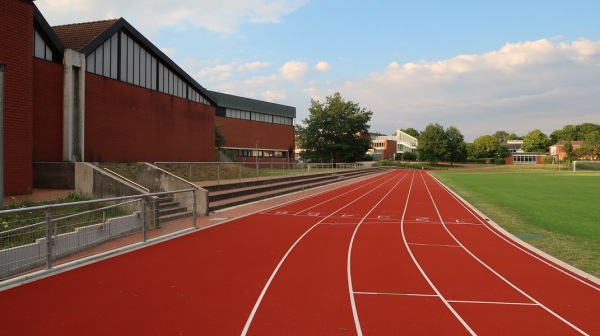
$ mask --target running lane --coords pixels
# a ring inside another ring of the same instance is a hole
[[[458,302],[453,304],[463,317],[482,333],[500,332],[511,333],[538,333],[543,330],[557,334],[600,334],[600,286],[581,276],[557,264],[538,255],[509,239],[469,208],[445,187],[428,175],[424,175],[427,186],[439,212],[440,217],[448,231],[464,249],[477,258],[481,264],[494,271],[495,275],[528,297],[534,305],[506,305],[501,302],[490,302],[484,303],[472,301]],[[493,290],[484,283],[477,286],[481,290]],[[504,323],[508,319],[512,323]]]
[[[358,223],[382,200],[390,193],[396,183],[406,175],[406,171],[389,173],[383,178],[355,192],[337,197],[304,210],[296,212],[284,206],[269,212],[279,216],[308,218],[317,217],[322,219],[309,230],[292,246],[273,273],[248,320],[244,333],[259,335],[324,334],[355,334],[355,326],[352,305],[349,294],[346,259],[351,238]]]
[[[180,335],[239,335],[265,283],[283,256],[293,243],[322,218],[318,216],[286,216],[274,215],[275,209],[270,213],[257,213],[190,234],[15,287],[0,291],[0,335]],[[386,180],[385,173],[363,181],[285,205],[289,210],[306,211],[317,204],[339,199],[346,203],[361,196],[375,184]]]
[[[147,335],[357,335],[438,335],[442,334],[517,335],[546,334],[555,335],[600,334],[600,292],[597,285],[515,244],[466,207],[426,172],[418,170],[398,170],[372,177],[347,186],[224,223],[220,225],[0,292],[0,335],[105,335],[124,334]]]
[[[386,199],[358,229],[352,251],[351,265],[359,324],[358,332],[367,335],[390,334],[443,334],[520,335],[542,334],[563,335],[599,334],[600,321],[595,317],[600,310],[600,297],[597,285],[566,270],[512,243],[466,207],[426,172],[415,171],[410,187],[404,185]]]

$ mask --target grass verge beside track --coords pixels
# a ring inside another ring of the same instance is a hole
[[[498,171],[464,171],[456,170],[431,172],[434,176],[508,231],[530,244],[561,260],[595,276],[600,278],[600,212],[597,207],[600,196],[600,173],[584,173],[537,171],[520,171],[516,172]]]

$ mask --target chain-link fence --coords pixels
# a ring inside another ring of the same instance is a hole
[[[26,207],[0,211],[0,282],[12,277],[39,270],[49,270],[59,265],[146,241],[179,231],[195,227],[197,210],[195,188],[181,191],[156,193],[32,207]]]

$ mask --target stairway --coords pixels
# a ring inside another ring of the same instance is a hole
[[[380,172],[385,168],[368,168],[362,169],[305,175],[265,180],[254,180],[243,182],[238,182],[226,183],[215,185],[201,186],[205,189],[209,191],[209,211],[213,212],[243,204],[257,201],[307,189],[312,188]]]
[[[162,223],[185,217],[188,217],[192,215],[192,211],[188,210],[187,207],[181,205],[179,202],[175,201],[172,194],[166,194],[158,197],[158,214],[159,222]]]

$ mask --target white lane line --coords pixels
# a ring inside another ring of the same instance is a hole
[[[462,246],[457,245],[439,244],[435,244],[417,243],[408,243],[409,245],[416,246],[425,246],[442,247],[446,247],[459,248]]]
[[[304,237],[308,235],[312,230],[318,226],[329,217],[351,205],[383,185],[388,181],[384,181],[384,182],[368,191],[356,198],[351,202],[344,205],[334,212],[319,221],[312,226],[299,237],[290,247],[281,259],[276,267],[267,281],[258,298],[247,320],[241,333],[242,336],[247,335],[249,328],[264,297],[276,275],[283,264],[291,253],[293,249],[297,246]],[[356,188],[352,190],[357,190],[360,188]]]
[[[414,263],[431,287],[444,304],[463,326],[471,335],[477,335],[472,329],[466,322],[450,304],[441,293],[433,283],[421,266],[414,255],[410,247],[410,245],[407,241],[404,229],[404,219],[410,198],[414,181],[414,172],[413,174],[413,178],[411,181],[409,192],[405,205],[401,225],[401,231],[404,244]]]
[[[361,225],[368,217],[389,195],[399,184],[403,181],[407,174],[404,174],[400,180],[393,185],[390,189],[367,213],[361,220],[356,227],[351,238],[350,243],[348,248],[347,263],[347,274],[349,293],[350,301],[355,324],[356,331],[358,336],[362,336],[362,331],[355,301],[354,294],[351,269],[351,264],[352,250],[355,238],[358,231]]]
[[[538,301],[504,277],[476,256],[459,241],[452,233],[444,223],[444,227],[447,232],[468,254],[473,258],[503,281],[533,302],[537,304],[545,310],[578,332],[584,335],[588,335],[588,334],[555,312]],[[439,218],[443,223],[443,219],[440,213],[436,203],[425,180],[424,176],[421,176],[426,187],[428,193],[433,204]]]
[[[483,214],[479,215],[471,208],[467,205],[468,203],[438,180],[434,176],[430,176],[449,194],[479,222],[483,225],[491,232],[511,245],[534,258],[540,261],[548,266],[581,283],[598,291],[600,291],[600,287],[591,284],[567,272],[563,269],[539,256],[539,255],[511,240],[499,232],[489,227],[492,224],[485,222],[490,219],[481,220]],[[571,270],[575,273],[580,270]],[[566,268],[572,266],[568,265],[565,265]],[[562,261],[558,260],[556,261],[559,263]],[[506,234],[511,235],[507,231]],[[579,275],[585,278],[586,276]],[[548,257],[552,258],[554,257],[550,256]],[[594,280],[586,279],[592,281]]]
[[[367,183],[358,185],[358,186],[347,191],[336,196],[319,203],[297,212],[293,215],[302,216],[300,214],[309,210],[317,207],[332,201],[345,195],[357,190],[368,187],[369,186],[387,178],[387,176],[391,174],[392,173],[388,173],[381,175],[371,180]],[[358,182],[362,182],[364,181],[360,181]]]
[[[384,173],[379,173],[374,176],[370,176],[356,179],[356,180],[349,183],[342,184],[330,189],[325,190],[303,197],[286,202],[278,206],[275,206],[266,210],[262,210],[256,213],[264,214],[267,215],[272,214],[271,212],[280,210],[286,206],[292,205],[313,198],[320,196],[324,194],[338,190],[346,187],[350,187],[360,182],[364,182],[365,180],[369,180],[369,182],[357,188],[351,189],[350,191],[340,194],[340,196],[350,192],[368,185],[382,179],[387,175],[391,174],[389,171]],[[315,206],[328,202],[327,201],[319,203]],[[307,209],[300,212],[310,209],[310,208]]]
[[[462,300],[446,300],[450,303],[478,304],[489,305],[503,305],[526,306],[538,306],[540,305],[535,303],[521,302],[512,302],[490,301],[484,301]],[[413,297],[432,297],[437,298],[440,297],[436,294],[430,294],[408,293],[384,292],[354,292],[355,295],[387,296]]]
[[[432,297],[436,298],[439,296],[435,294],[427,294],[407,293],[403,293],[383,292],[354,292],[355,295],[371,295],[392,296],[399,296],[420,297]]]
[[[525,306],[540,306],[540,305],[534,302],[529,303],[525,302],[508,302],[486,301],[482,301],[460,300],[448,300],[448,302],[455,303],[477,304],[496,305],[504,305]]]

